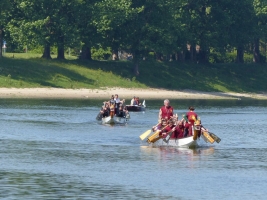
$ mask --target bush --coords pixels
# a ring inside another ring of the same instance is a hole
[[[210,52],[209,58],[209,62],[212,63],[235,63],[236,57],[236,52],[232,52],[223,54],[218,52],[212,52],[211,54]],[[252,63],[253,61],[253,56],[254,55],[245,53],[244,56],[244,63]]]
[[[105,49],[101,48],[93,48],[91,49],[92,59],[97,60],[107,60],[111,58],[112,53],[110,48]]]

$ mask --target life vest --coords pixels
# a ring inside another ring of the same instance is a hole
[[[171,116],[173,116],[173,107],[171,106],[167,106],[169,107],[162,106],[160,110],[161,110],[162,116],[161,114],[161,118],[163,118],[166,119],[164,118],[170,119]]]
[[[197,114],[196,113],[192,111],[193,112],[187,112],[186,116],[187,116],[188,121],[192,124],[194,124],[194,123],[197,119]]]

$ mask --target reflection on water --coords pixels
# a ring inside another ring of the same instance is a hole
[[[252,101],[247,103],[243,101],[171,101],[179,115],[186,112],[188,105],[194,105],[202,121],[203,125],[222,139],[220,143],[208,144],[204,142],[200,143],[200,148],[194,149],[189,149],[169,147],[152,147],[140,140],[139,136],[154,125],[157,120],[158,109],[163,101],[147,101],[148,108],[145,113],[131,113],[131,120],[124,126],[110,126],[100,125],[95,119],[99,109],[99,100],[0,100],[0,123],[1,127],[0,136],[0,157],[1,161],[0,174],[0,197],[4,199],[239,199],[265,199],[266,193],[267,160],[265,129],[267,122],[266,112],[267,108],[266,102],[260,101]]]

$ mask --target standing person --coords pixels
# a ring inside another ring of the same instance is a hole
[[[122,102],[118,96],[118,94],[115,94],[114,98],[115,104],[115,113],[116,115],[119,111],[119,106],[120,106]]]
[[[161,107],[159,111],[159,119],[160,121],[163,117],[164,119],[167,118],[169,120],[173,115],[173,108],[174,107],[170,106],[170,101],[167,99],[165,99],[164,102],[164,106]]]
[[[194,112],[195,109],[192,105],[191,107],[190,105],[189,110],[186,114],[186,119],[187,117],[188,121],[186,125],[186,127],[188,130],[188,136],[192,136],[193,134],[192,128],[194,125],[194,123],[198,116],[197,113]]]
[[[192,105],[191,107],[190,105],[189,110],[186,114],[186,116],[188,120],[191,124],[195,124],[194,123],[198,116],[197,113],[194,112],[195,109]]]
[[[114,95],[112,95],[110,101],[109,100],[110,113],[110,117],[111,115],[112,119],[115,114],[115,104]]]

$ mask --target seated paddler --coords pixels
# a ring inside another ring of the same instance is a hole
[[[152,127],[152,131],[154,132],[158,130],[160,130],[167,125],[167,122],[168,120],[164,118],[161,119],[157,122],[160,122],[156,125]]]
[[[105,117],[109,116],[110,114],[110,110],[109,105],[107,102],[102,108],[100,111],[101,115],[102,113],[102,118]]]
[[[173,133],[170,138],[175,139],[179,139],[184,137],[184,133],[185,127],[183,121],[184,120],[179,120],[181,121],[178,121],[177,125],[172,129],[173,131]]]
[[[165,138],[170,132],[174,132],[175,128],[175,124],[173,120],[169,120],[168,123],[168,125],[160,131],[159,135],[163,137],[161,138]]]
[[[128,110],[123,107],[125,106],[121,105],[119,107],[118,113],[116,113],[116,116],[119,117],[124,117],[125,118],[128,113]]]

